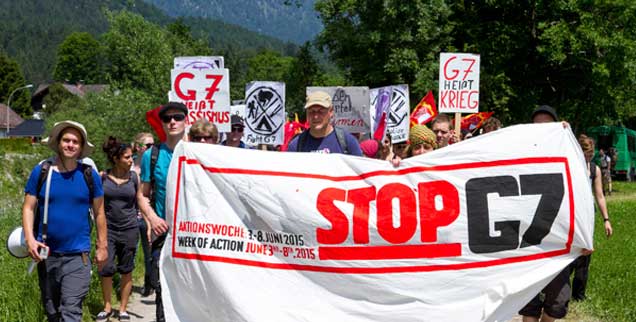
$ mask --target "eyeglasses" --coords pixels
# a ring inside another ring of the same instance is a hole
[[[161,116],[161,119],[163,123],[168,123],[173,119],[178,122],[182,121],[185,119],[185,115],[183,114],[172,114],[168,115],[165,115]]]
[[[244,128],[242,127],[232,127],[231,130],[231,132],[243,132]]]
[[[196,142],[205,141],[211,141],[215,142],[219,139],[217,137],[213,136],[193,136],[192,139],[192,141]]]

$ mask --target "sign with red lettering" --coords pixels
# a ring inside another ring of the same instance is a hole
[[[480,56],[475,54],[459,53],[440,53],[439,83],[438,109],[440,113],[475,113],[479,111],[479,78]]]
[[[369,109],[369,88],[364,86],[344,87],[307,87],[306,90],[307,95],[312,92],[317,91],[324,91],[332,96],[332,102],[334,109],[334,125],[345,129],[351,133],[369,133],[370,129],[369,118],[370,120]]]
[[[198,119],[205,118],[216,125],[220,132],[230,132],[230,102],[229,79],[229,69],[173,69],[171,72],[171,90],[169,94],[170,101],[182,102],[187,106],[189,111],[186,120],[188,127]]]
[[[592,249],[593,199],[582,152],[571,131],[556,123],[513,126],[401,162],[397,169],[385,161],[336,154],[276,153],[181,142],[175,149],[168,177],[166,208],[170,230],[162,252],[163,303],[168,321],[433,321],[507,321],[585,248]]]

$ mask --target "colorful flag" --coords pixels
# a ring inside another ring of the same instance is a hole
[[[159,116],[159,112],[161,108],[161,106],[159,106],[146,112],[146,120],[155,132],[161,142],[165,142],[167,137],[165,132],[163,128],[162,122]]]
[[[373,138],[377,140],[382,140],[386,134],[387,126],[386,119],[387,115],[390,110],[391,101],[392,95],[392,86],[377,88],[378,92],[375,101],[375,113],[373,134]]]
[[[281,147],[281,151],[287,151],[288,144],[294,136],[302,132],[309,127],[306,121],[305,124],[300,122],[297,113],[294,113],[295,117],[294,121],[287,120],[284,126],[284,143]]]
[[[429,122],[436,117],[438,113],[434,97],[432,91],[429,91],[416,106],[411,114],[410,121],[410,126],[419,125],[423,125]]]
[[[477,113],[471,114],[463,118],[461,122],[461,129],[464,130],[474,131],[476,129],[482,126],[483,122],[492,116],[494,112],[481,112]]]

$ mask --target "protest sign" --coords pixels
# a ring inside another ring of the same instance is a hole
[[[173,69],[193,69],[197,70],[210,69],[224,69],[224,56],[182,56],[180,57],[175,57],[173,63]]]
[[[254,81],[247,84],[245,94],[245,130],[244,137],[247,144],[252,145],[264,144],[271,145],[284,144],[284,130],[283,126],[285,122],[285,84],[280,82]]]
[[[479,79],[480,55],[461,53],[440,53],[439,85],[438,108],[440,113],[475,113],[479,112]]]
[[[398,169],[383,161],[339,154],[276,153],[181,142],[175,149],[167,180],[166,218],[170,228],[161,257],[161,279],[166,320],[173,321],[387,321],[508,321],[584,248],[591,249],[594,219],[593,198],[581,149],[571,131],[559,123],[512,126],[426,154],[403,160]]]
[[[188,108],[188,115],[185,122],[190,125],[198,119],[205,118],[216,125],[219,131],[224,132],[230,131],[230,100],[229,77],[229,70],[225,69],[184,70],[180,69],[173,69],[171,72],[171,90],[169,94],[170,101],[175,101],[184,103]]]
[[[369,88],[360,86],[358,87],[307,87],[306,91],[307,95],[312,92],[317,91],[323,91],[332,96],[332,101],[334,108],[334,125],[342,128],[352,133],[369,133],[370,129],[369,120]]]
[[[387,115],[391,107],[393,91],[393,86],[386,86],[369,90],[370,108],[370,128],[371,138],[378,140],[382,140],[386,133],[387,127]]]
[[[409,90],[408,85],[402,84],[400,85],[392,85],[392,95],[390,108],[386,117],[387,128],[386,131],[390,134],[392,143],[407,142],[409,135],[409,129],[410,125],[409,118],[410,107]]]

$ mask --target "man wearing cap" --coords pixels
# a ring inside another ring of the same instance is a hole
[[[238,115],[234,114],[231,117],[231,132],[226,133],[226,139],[221,144],[226,146],[242,148],[246,148],[245,143],[241,140],[243,136],[244,128],[244,122],[243,118]]]
[[[94,147],[88,140],[86,130],[82,124],[72,121],[63,121],[55,124],[51,131],[47,144],[57,155],[47,174],[50,185],[46,183],[39,190],[38,183],[44,163],[38,164],[32,171],[25,187],[25,197],[23,205],[23,224],[25,239],[30,256],[38,263],[38,277],[45,312],[49,321],[82,321],[82,303],[88,293],[91,273],[91,262],[89,258],[91,247],[89,208],[93,207],[97,229],[96,260],[99,270],[103,266],[107,258],[107,235],[102,184],[96,171],[92,168],[90,179],[85,179],[80,160],[91,153]],[[40,257],[40,250],[48,248],[48,256]],[[36,206],[39,215],[36,228],[34,224],[36,216]],[[92,190],[86,180],[92,180]]]
[[[541,105],[533,111],[531,117],[532,123],[543,123],[556,122],[558,121],[558,117],[555,109],[548,105]]]
[[[156,294],[156,322],[165,321],[162,302],[159,269],[160,252],[165,240],[168,226],[165,220],[165,205],[167,176],[174,149],[179,142],[183,139],[185,131],[185,120],[188,110],[184,104],[172,102],[161,107],[159,113],[163,129],[167,136],[166,141],[158,146],[148,150],[143,154],[141,164],[141,184],[137,194],[139,208],[150,224],[154,237],[151,248],[152,257],[151,262],[151,282]],[[158,149],[154,163],[154,170],[151,167],[154,149]]]
[[[328,153],[342,153],[359,156],[362,156],[362,152],[358,143],[355,137],[343,129],[334,127],[331,122],[334,114],[334,109],[332,104],[331,97],[328,93],[321,91],[316,91],[308,95],[305,107],[310,128],[306,131],[292,139],[288,146],[288,151]]]

